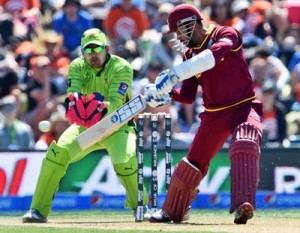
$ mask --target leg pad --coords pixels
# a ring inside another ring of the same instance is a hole
[[[114,165],[114,169],[116,173],[118,178],[122,184],[126,191],[126,200],[125,207],[128,208],[135,210],[137,207],[138,194],[137,173],[137,159],[136,157],[132,157],[128,162]],[[144,206],[148,204],[149,200],[146,188],[144,186],[143,191],[143,200]]]
[[[194,166],[184,157],[178,164],[175,169],[172,178],[170,186],[164,203],[162,208],[165,213],[175,222],[181,222],[184,216],[192,202],[196,197],[198,193],[198,187],[202,178],[202,174],[199,169]]]
[[[231,163],[231,202],[230,213],[233,213],[241,205],[246,202],[249,202],[255,209],[255,199],[256,191],[259,179],[259,166],[260,148],[258,142],[255,138],[247,137],[235,137],[229,148],[229,152]],[[245,132],[250,132],[250,135],[255,135],[255,132],[251,134],[250,125],[246,125],[248,130],[241,130]],[[251,130],[255,131],[254,126]],[[243,135],[240,132],[239,136]]]
[[[51,209],[52,203],[54,196],[58,189],[59,183],[64,175],[67,169],[69,162],[69,155],[67,150],[58,146],[57,146],[56,142],[52,142],[47,152],[42,164],[35,191],[32,200],[30,208],[38,210],[42,216],[47,217]]]

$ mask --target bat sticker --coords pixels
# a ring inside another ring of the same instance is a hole
[[[118,122],[118,117],[116,113],[115,116],[114,114],[111,118],[111,121],[114,123]]]

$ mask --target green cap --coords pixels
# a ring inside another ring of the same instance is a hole
[[[107,40],[105,35],[101,30],[96,28],[91,28],[93,29],[86,30],[83,34],[81,38],[81,47],[83,48],[90,44],[94,44],[102,46],[104,46],[107,44]]]

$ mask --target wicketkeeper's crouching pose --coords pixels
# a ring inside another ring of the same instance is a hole
[[[182,159],[175,168],[166,198],[161,210],[154,213],[150,218],[150,222],[166,222],[170,221],[179,222],[188,219],[190,212],[190,205],[197,196],[199,184],[208,171],[210,162],[230,136],[232,137],[229,149],[229,155],[231,163],[230,177],[231,181],[231,202],[230,213],[235,213],[234,224],[246,224],[247,220],[252,218],[256,206],[255,198],[259,175],[260,144],[262,135],[262,107],[260,102],[256,100],[253,88],[253,83],[243,52],[241,35],[234,29],[230,27],[211,26],[205,29],[202,23],[203,17],[199,10],[190,4],[181,4],[172,9],[168,17],[170,32],[175,32],[178,38],[187,48],[184,54],[184,62],[170,69],[163,71],[157,78],[154,84],[149,84],[145,89],[146,98],[152,101],[149,105],[155,107],[155,100],[157,106],[166,102],[167,98],[184,103],[192,103],[195,99],[199,85],[201,86],[205,111],[199,115],[201,122],[186,158]],[[180,89],[172,89],[179,81],[182,81]]]
[[[72,124],[62,135],[57,142],[53,141],[49,148],[43,161],[40,173],[29,211],[24,215],[22,219],[24,223],[40,223],[47,222],[47,217],[51,209],[52,202],[54,195],[58,189],[59,183],[63,177],[67,169],[69,164],[77,161],[81,159],[92,151],[105,148],[109,154],[115,171],[126,191],[126,201],[125,206],[133,210],[137,209],[137,169],[136,146],[136,135],[134,122],[130,121],[112,134],[89,148],[82,151],[77,142],[76,137],[87,128],[90,127],[99,121],[107,114],[112,112],[131,99],[133,72],[132,68],[128,62],[117,56],[108,53],[109,47],[104,33],[98,29],[89,29],[83,35],[81,41],[81,48],[82,56],[72,61],[70,65],[68,76],[68,85],[66,103],[66,115]],[[144,189],[144,216],[147,220],[150,216],[147,206],[148,200],[147,191]]]

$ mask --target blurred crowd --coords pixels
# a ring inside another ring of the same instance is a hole
[[[154,82],[155,78],[161,71],[181,62],[184,48],[176,46],[176,35],[163,33],[168,30],[167,20],[168,14],[175,5],[182,3],[191,3],[198,7],[205,16],[204,23],[207,27],[212,24],[235,27],[243,36],[243,45],[246,57],[254,82],[257,97],[262,100],[264,109],[264,143],[271,146],[288,147],[300,144],[300,0],[294,0],[203,0],[185,1],[175,0],[171,1],[157,0],[46,0],[0,0],[0,150],[21,150],[32,149],[45,150],[52,140],[56,140],[69,125],[64,116],[63,102],[65,97],[69,63],[80,54],[80,37],[87,28],[97,27],[105,32],[109,40],[110,52],[119,55],[131,63],[134,70],[133,97],[143,92],[143,87],[150,82]],[[154,109],[146,109],[147,112],[166,112],[172,115],[173,122],[172,129],[176,147],[188,146],[192,139],[196,128],[200,125],[198,114],[203,111],[200,87],[197,99],[192,105],[174,103]],[[49,132],[40,132],[38,125],[43,120],[49,120],[52,126]]]

